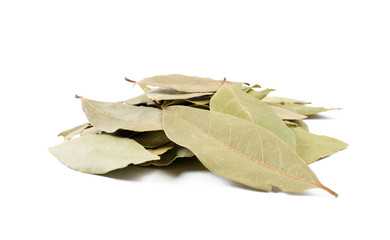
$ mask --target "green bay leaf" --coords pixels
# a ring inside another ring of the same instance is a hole
[[[82,172],[96,174],[103,174],[113,170],[123,168],[131,164],[138,164],[153,160],[159,159],[159,156],[153,155],[138,143],[131,139],[118,137],[106,134],[98,135],[89,134],[63,143],[53,147],[49,148],[49,151],[63,164],[75,170]]]
[[[211,111],[220,112],[238,117],[249,121],[265,128],[272,132],[286,142],[291,148],[295,149],[296,145],[294,133],[288,128],[282,120],[267,104],[252,96],[247,94],[238,88],[224,84],[214,95],[211,99],[210,106]]]
[[[139,132],[148,131],[162,130],[161,117],[161,110],[157,108],[149,107],[137,106],[121,103],[103,102],[90,100],[79,96],[80,100],[81,98],[83,110],[89,122],[98,129],[105,132],[111,133],[119,129],[131,130]]]
[[[221,176],[254,188],[270,191],[273,186],[287,192],[294,192],[319,187],[336,196],[336,193],[322,185],[308,166],[295,152],[291,147],[273,133],[262,127],[242,119],[222,113],[203,110],[182,106],[172,106],[163,109],[163,127],[168,137],[174,142],[188,149],[194,153],[206,168]]]

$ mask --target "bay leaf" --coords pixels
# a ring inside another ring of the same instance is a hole
[[[253,96],[247,94],[236,87],[225,84],[215,93],[211,99],[210,106],[211,111],[220,112],[241,118],[263,127],[275,134],[287,143],[291,148],[295,149],[296,146],[294,133],[287,127],[279,116],[265,103]]]
[[[89,123],[86,123],[75,127],[68,130],[66,130],[58,134],[58,136],[63,136],[64,138],[64,140],[69,140],[75,136],[79,134],[85,129],[89,126]]]
[[[106,134],[98,135],[89,134],[63,143],[48,149],[61,163],[73,169],[82,172],[96,174],[103,174],[116,169],[123,168],[131,164],[138,164],[153,160],[159,159],[159,157],[150,153],[143,147],[133,140],[114,136]]]
[[[148,131],[150,132],[145,132],[139,133],[132,137],[132,139],[133,139],[146,148],[156,148],[171,142],[171,141],[166,135],[164,131]]]
[[[139,166],[148,166],[152,165],[157,166],[166,166],[170,165],[173,161],[179,158],[182,158],[193,157],[194,155],[190,150],[181,146],[177,145],[175,145],[175,147],[165,153],[161,155],[160,156],[160,160],[155,160],[144,163],[143,164],[139,164]]]
[[[293,149],[282,140],[271,132],[246,120],[222,113],[197,109],[184,106],[171,106],[163,109],[163,127],[168,137],[174,142],[188,149],[194,153],[206,168],[221,176],[254,188],[269,191],[274,187],[278,187],[281,191],[294,192],[319,187],[336,196],[337,194],[320,183],[316,176],[302,159],[296,153]]]
[[[348,144],[334,138],[322,135],[316,135],[308,132],[300,127],[292,128],[296,136],[297,143],[297,147],[296,151],[299,156],[307,163],[312,163],[318,160],[326,157],[346,148]]]
[[[204,78],[191,76],[187,76],[179,74],[170,74],[168,75],[160,75],[152,77],[146,78],[138,82],[139,85],[150,86],[165,87],[172,88],[178,91],[194,93],[197,92],[214,92],[218,90],[222,86],[223,82],[222,80],[217,81],[210,78]],[[235,86],[240,86],[245,83],[232,82],[228,82]]]
[[[145,105],[149,104],[154,103],[147,95],[148,94],[144,93],[136,97],[131,98],[127,100],[119,102],[121,103],[133,105]]]
[[[281,118],[284,120],[301,120],[307,118],[307,116],[299,114],[290,110],[283,108],[275,104],[268,104],[273,111]]]
[[[85,129],[82,130],[80,134],[80,136],[82,136],[90,134],[102,134],[102,131],[98,130],[96,127],[92,126],[90,127],[89,127]]]
[[[161,119],[161,109],[150,107],[136,106],[120,103],[103,102],[90,100],[79,96],[80,100],[81,98],[83,110],[89,122],[98,129],[105,132],[111,133],[119,129],[131,130],[139,132],[147,131],[162,130]]]
[[[283,104],[288,103],[308,104],[311,104],[311,102],[289,98],[280,97],[276,97],[266,96],[263,100],[263,101],[273,103]]]
[[[284,104],[279,104],[280,107],[284,108],[299,114],[301,115],[305,115],[307,116],[316,114],[327,111],[333,110],[337,110],[340,108],[332,108],[328,109],[323,107],[311,107],[300,104],[292,103],[286,103]]]
[[[190,93],[178,91],[174,89],[170,88],[156,88],[158,89],[154,89],[150,90],[147,94],[147,97],[153,100],[167,100],[184,99],[188,99],[207,95],[211,95],[214,93],[206,92],[202,92]]]
[[[155,155],[161,155],[163,154],[174,147],[175,147],[175,144],[172,142],[170,142],[166,144],[156,148],[149,148],[145,149],[147,150],[151,153]]]
[[[305,130],[309,132],[309,128],[307,124],[302,120],[290,120],[293,122],[297,124],[298,126],[299,127],[300,127]]]
[[[257,91],[253,90],[248,91],[247,93],[255,97],[260,100],[261,100],[267,96],[270,92],[275,91],[275,89],[268,89],[268,88],[261,91]]]
[[[282,121],[287,125],[285,126],[292,127],[298,127],[298,124],[294,122],[286,120]]]
[[[241,90],[247,93],[248,92],[254,89],[255,88],[261,88],[261,86],[257,84],[256,84],[252,86],[241,86],[240,89]]]

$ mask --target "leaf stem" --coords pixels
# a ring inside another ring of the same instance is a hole
[[[125,76],[125,80],[132,83],[137,83],[137,82],[126,77]]]
[[[338,194],[332,190],[328,188],[321,184],[321,185],[318,186],[331,194],[337,198],[338,196]]]

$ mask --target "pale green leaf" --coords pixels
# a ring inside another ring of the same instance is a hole
[[[186,92],[214,92],[218,90],[223,84],[223,80],[214,80],[210,78],[204,78],[191,76],[187,76],[178,74],[171,74],[167,75],[162,75],[146,78],[136,83],[143,85],[147,85],[152,86],[172,88],[179,91]],[[236,86],[240,86],[244,83],[231,82],[232,85]]]
[[[138,164],[153,160],[159,159],[159,157],[150,153],[143,147],[133,140],[114,136],[106,134],[98,135],[94,135],[90,134],[71,140],[50,148],[49,150],[60,162],[73,169],[82,172],[96,174],[103,174],[116,169],[123,168],[131,164]]]
[[[168,100],[183,99],[187,99],[208,95],[210,95],[214,94],[209,92],[201,93],[203,92],[189,93],[183,92],[170,88],[156,88],[158,89],[153,89],[148,92],[147,94],[148,98],[152,99],[153,100]]]
[[[291,148],[295,149],[296,146],[294,133],[286,126],[280,117],[276,115],[274,111],[265,103],[252,96],[247,94],[238,88],[230,86],[226,84],[217,91],[211,99],[210,106],[211,111],[220,112],[235,116],[249,121],[265,128],[272,132],[286,142]]]
[[[174,142],[188,149],[194,153],[206,168],[221,176],[252,187],[268,191],[274,186],[283,191],[289,192],[300,191],[317,187],[324,189],[337,196],[334,192],[322,185],[315,175],[302,159],[282,140],[271,132],[262,127],[245,120],[226,114],[181,106],[173,106],[163,109],[163,122],[164,130],[169,138]]]
[[[147,131],[162,130],[161,119],[161,109],[151,107],[135,106],[127,104],[119,103],[102,102],[90,100],[82,97],[78,97],[82,100],[82,106],[85,114],[89,122],[98,129],[105,132],[111,133],[119,129],[131,130],[140,132]]]
[[[85,124],[80,125],[68,130],[66,130],[58,134],[58,136],[63,136],[64,138],[64,140],[69,140],[75,136],[79,134],[89,126],[89,123],[85,123]]]
[[[151,131],[149,132],[145,132],[139,133],[132,137],[132,139],[133,139],[143,146],[147,148],[154,148],[159,147],[168,143],[171,142],[169,138],[166,135],[164,131]]]
[[[296,151],[301,158],[307,163],[312,163],[320,159],[324,158],[341,150],[347,148],[348,144],[336,139],[327,136],[319,135],[312,134],[305,130],[300,127],[292,128],[296,136],[297,143],[297,147]]]

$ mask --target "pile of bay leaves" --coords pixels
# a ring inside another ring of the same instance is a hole
[[[191,157],[196,157],[207,169],[220,176],[260,190],[268,191],[275,190],[289,192],[295,192],[313,188],[322,188],[337,197],[337,194],[322,184],[308,165],[347,147],[346,143],[330,137],[312,134],[303,120],[308,116],[330,110],[320,107],[310,107],[308,102],[294,99],[268,96],[274,89],[263,89],[258,85],[251,86],[240,82],[219,81],[208,78],[191,77],[177,74],[150,77],[137,82],[127,79],[141,87],[145,93],[139,96],[120,102],[100,102],[77,96],[82,101],[82,108],[89,122],[58,134],[64,137],[66,141],[48,149],[61,162],[72,169],[86,173],[101,174],[130,165],[147,166],[167,166],[180,157],[182,162]]]

